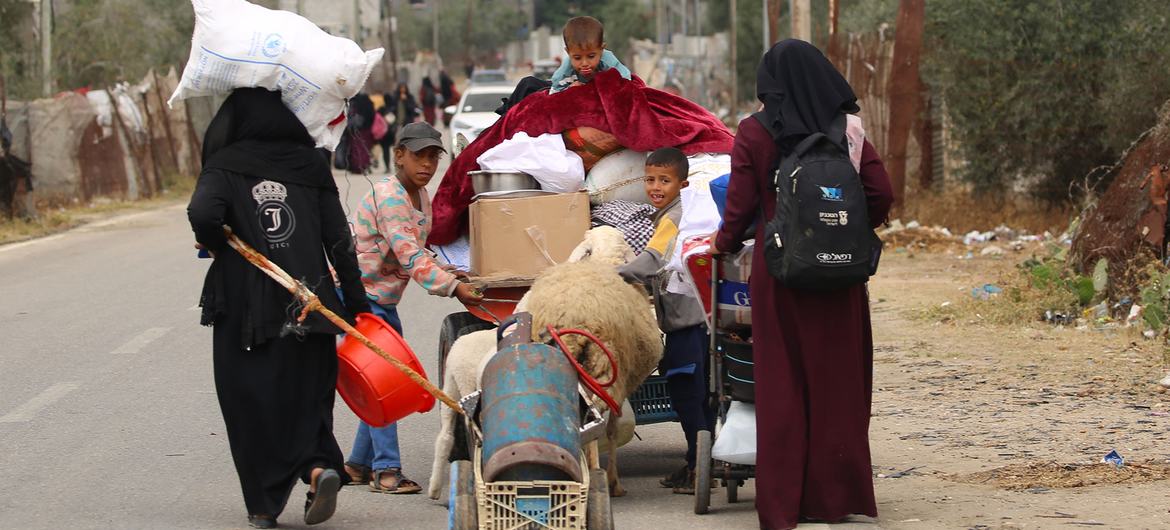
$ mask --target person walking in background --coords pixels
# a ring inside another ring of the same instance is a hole
[[[362,92],[351,98],[347,132],[350,136],[348,144],[348,171],[355,173],[363,174],[370,170],[371,165],[371,151],[375,142],[372,130],[375,110],[371,99],[366,93]]]
[[[757,511],[762,530],[789,529],[806,520],[837,522],[852,514],[877,516],[868,437],[872,388],[873,345],[866,284],[834,290],[805,290],[790,288],[770,275],[764,255],[765,222],[757,222],[750,285],[752,311],[757,429]],[[777,161],[791,152],[798,142],[814,133],[828,133],[833,121],[860,111],[852,88],[817,48],[806,42],[790,39],[778,43],[765,54],[758,68],[757,95],[764,106],[763,111],[740,122],[732,154],[732,170],[722,225],[715,238],[713,252],[732,252],[742,248],[741,236],[757,219],[771,219],[775,214],[776,197],[772,178]],[[865,189],[869,225],[876,227],[885,221],[893,201],[892,188],[883,165],[872,145],[858,134],[860,120],[847,119],[851,159]]]
[[[424,77],[420,89],[420,94],[419,98],[422,108],[422,112],[426,123],[432,126],[435,124],[435,109],[437,102],[437,91],[429,77]]]
[[[391,148],[396,144],[397,131],[406,125],[415,121],[419,113],[417,105],[406,84],[400,82],[392,93],[383,94],[383,106],[378,110],[389,123],[388,133],[379,142],[382,152],[382,157],[387,173],[391,173],[394,166],[391,157]]]
[[[186,212],[198,245],[213,256],[200,298],[201,324],[213,327],[213,368],[216,392],[251,526],[259,528],[275,528],[297,478],[310,485],[303,517],[308,525],[323,522],[333,514],[344,471],[342,454],[333,434],[333,413],[338,366],[335,342],[339,329],[316,313],[296,324],[300,309],[291,294],[229,247],[222,227],[226,224],[240,238],[296,278],[303,279],[316,293],[323,305],[352,323],[355,314],[369,312],[346,217],[326,158],[321,155],[305,127],[281,101],[280,93],[260,88],[235,89],[220,108],[204,135],[201,172]],[[335,292],[327,261],[334,268],[347,301],[343,307]]]
[[[440,93],[443,100],[442,107],[454,105],[458,105],[461,98],[461,94],[457,89],[454,82],[445,70],[440,70]],[[442,111],[442,121],[445,126],[449,126],[452,116]]]

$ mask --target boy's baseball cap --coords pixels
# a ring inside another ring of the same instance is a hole
[[[416,122],[405,125],[398,134],[398,144],[405,147],[412,152],[417,152],[428,147],[437,147],[445,153],[446,151],[441,140],[441,133],[430,125],[424,122]]]

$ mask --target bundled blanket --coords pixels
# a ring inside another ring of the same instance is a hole
[[[467,210],[474,192],[466,172],[478,169],[476,160],[483,152],[522,131],[533,137],[548,133],[559,133],[575,127],[592,127],[613,134],[624,147],[638,151],[650,151],[663,147],[677,147],[687,154],[704,153],[730,153],[735,138],[723,124],[704,108],[686,99],[647,87],[640,79],[624,80],[615,70],[599,73],[590,84],[571,88],[557,94],[535,93],[523,99],[467,147],[450,165],[432,202],[434,220],[428,243],[439,245],[450,243],[466,230]]]

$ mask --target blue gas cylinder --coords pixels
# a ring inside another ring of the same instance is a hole
[[[483,476],[486,481],[582,480],[578,457],[580,450],[578,383],[576,370],[559,350],[544,344],[523,343],[501,349],[484,368],[481,401],[481,422],[483,434]]]

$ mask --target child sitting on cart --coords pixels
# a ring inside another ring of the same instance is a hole
[[[483,300],[470,284],[461,282],[452,268],[440,266],[424,247],[431,224],[430,200],[425,187],[431,181],[444,150],[440,133],[427,123],[406,124],[399,132],[394,152],[395,173],[375,183],[354,214],[355,245],[363,284],[373,311],[401,334],[403,329],[396,308],[411,278],[431,294],[456,297],[465,304],[475,305]],[[402,474],[396,423],[376,429],[362,422],[359,426],[350,458],[344,465],[352,483],[369,483],[369,490],[381,493],[418,493],[422,488]]]
[[[660,481],[662,486],[672,488],[674,493],[693,494],[695,489],[695,473],[697,434],[701,430],[713,431],[715,424],[714,411],[708,406],[707,395],[708,369],[704,310],[696,299],[688,295],[670,292],[666,289],[672,273],[664,269],[677,243],[678,227],[682,212],[680,192],[688,183],[689,164],[685,155],[677,148],[662,148],[651,153],[645,163],[644,189],[652,205],[658,210],[654,218],[654,232],[644,251],[634,260],[619,269],[619,273],[628,281],[641,283],[650,287],[660,328],[665,334],[664,354],[658,371],[667,377],[672,408],[678,415],[687,442],[686,465]]]

